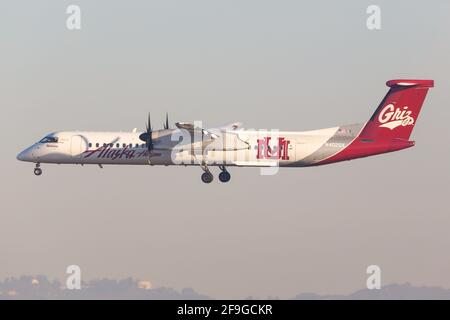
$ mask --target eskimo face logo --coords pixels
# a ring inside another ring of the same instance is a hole
[[[392,130],[400,125],[403,126],[414,125],[414,118],[411,116],[412,112],[411,110],[408,110],[408,106],[404,106],[403,109],[399,108],[395,108],[394,104],[388,104],[383,108],[378,117],[379,122],[381,123],[380,127],[384,127],[388,128]]]

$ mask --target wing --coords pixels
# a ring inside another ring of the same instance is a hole
[[[205,129],[198,127],[194,127],[196,126],[192,123],[180,122],[175,123],[175,124],[177,128],[186,130],[190,132],[192,134],[201,134],[203,138],[204,141],[209,139],[213,140],[219,137],[215,134]]]
[[[202,139],[202,146],[205,147],[209,145],[210,150],[232,151],[240,150],[249,148],[249,144],[239,138],[238,131],[234,131],[243,124],[237,122],[218,128],[212,128],[207,130],[202,128],[196,127],[191,123],[177,123],[175,124],[177,128],[186,130],[192,134],[201,135]]]

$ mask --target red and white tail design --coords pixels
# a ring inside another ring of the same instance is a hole
[[[434,86],[434,80],[390,80],[385,84],[391,88],[365,126],[360,135],[361,138],[384,140],[399,139],[409,140],[410,135],[416,122],[423,103],[429,88]]]
[[[414,141],[409,141],[410,136],[429,88],[434,86],[434,80],[391,80],[386,83],[390,89],[370,119],[362,128],[359,134],[343,146],[341,150],[314,163],[314,165],[319,165],[364,157],[372,155],[395,151],[407,148],[414,146]],[[339,141],[339,134],[337,137],[333,136],[328,142]],[[327,151],[322,153],[326,155]]]

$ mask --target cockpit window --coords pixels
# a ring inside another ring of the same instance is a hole
[[[45,137],[38,143],[56,143],[58,142],[58,138],[56,137]]]

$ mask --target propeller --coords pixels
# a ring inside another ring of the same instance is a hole
[[[163,125],[164,129],[167,129],[165,130],[169,129],[169,124],[168,113],[166,113],[166,117],[165,122]]]
[[[146,144],[147,149],[150,153],[152,151],[154,146],[153,145],[152,134],[152,130],[150,114],[149,112],[148,116],[148,120],[146,124],[146,132],[140,134],[139,139],[145,142]]]

